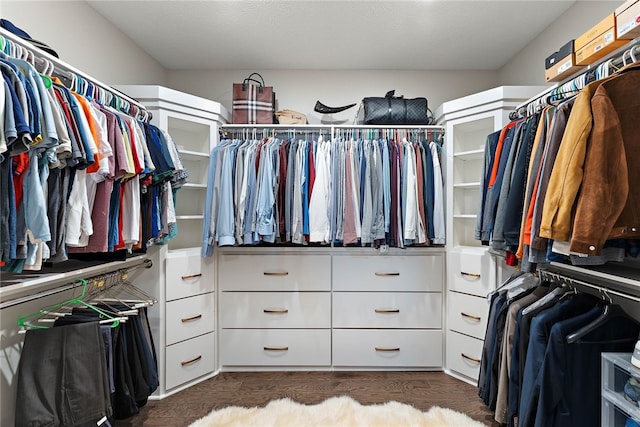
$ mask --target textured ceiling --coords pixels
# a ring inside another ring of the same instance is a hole
[[[545,1],[512,0],[490,1],[425,0],[421,1],[343,1],[267,0],[197,1],[87,0],[92,7],[167,69],[353,69],[458,70],[465,69],[494,70],[500,68],[575,2],[559,0]]]

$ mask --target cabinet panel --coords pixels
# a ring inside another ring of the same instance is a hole
[[[441,291],[443,287],[443,257],[440,253],[416,256],[333,256],[332,282],[334,291]]]
[[[327,292],[222,292],[220,298],[221,306],[226,308],[220,314],[220,324],[222,328],[331,328],[331,294]]]
[[[455,331],[481,339],[485,337],[489,307],[486,297],[485,298],[454,292],[449,292],[448,296],[447,325],[448,329]]]
[[[327,255],[245,255],[221,254],[219,261],[219,286],[222,291],[293,291],[297,290],[314,291],[329,291],[331,287],[331,257]]]
[[[475,338],[455,332],[449,331],[447,334],[446,346],[447,362],[447,368],[473,379],[477,380],[480,370],[480,366],[482,353],[482,349],[484,341],[479,339]]]
[[[165,385],[166,389],[170,389],[207,374],[212,373],[215,369],[215,345],[214,332],[175,344],[166,347]]]
[[[273,329],[222,329],[220,339],[220,353],[221,365],[226,366],[331,366],[331,329],[301,330]]]
[[[374,329],[370,330],[338,329],[333,331],[333,366],[374,367],[441,367],[443,354],[442,341],[442,331],[416,330],[386,330]]]
[[[166,303],[166,337],[167,345],[173,344],[199,335],[214,331],[215,325],[215,304],[214,293],[208,293],[192,297],[171,301]]]
[[[189,250],[169,252],[166,258],[166,297],[167,301],[204,293],[211,292],[214,290],[214,281],[210,278],[203,276],[202,265],[199,249]],[[184,232],[181,229],[180,233]]]
[[[484,297],[495,288],[495,270],[494,263],[490,255],[485,248],[456,247],[451,250],[448,255],[449,265],[448,273],[449,283],[449,289],[478,296]]]
[[[442,295],[438,293],[380,293],[358,292],[335,292],[333,296],[333,328],[442,328]]]

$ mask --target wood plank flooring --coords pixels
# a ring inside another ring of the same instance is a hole
[[[207,415],[210,411],[228,406],[263,406],[272,400],[285,397],[307,404],[316,404],[332,396],[348,395],[363,404],[383,403],[392,400],[409,404],[423,411],[427,410],[432,406],[446,407],[461,412],[491,427],[499,426],[493,420],[493,413],[486,408],[479,398],[475,387],[441,372],[239,372],[234,373],[226,372],[160,401],[149,400],[138,415],[116,423],[117,427],[173,427],[186,426],[197,419]]]

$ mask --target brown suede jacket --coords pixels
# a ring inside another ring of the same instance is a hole
[[[592,255],[599,255],[606,240],[616,238],[640,238],[640,64],[631,64],[607,79],[596,89],[591,101],[593,124],[587,144],[583,178],[576,207],[570,246],[570,251]]]

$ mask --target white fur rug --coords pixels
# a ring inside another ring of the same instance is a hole
[[[264,407],[245,408],[241,407],[228,407],[215,411],[191,424],[189,427],[285,427],[323,427],[327,426],[370,427],[397,427],[401,426],[434,427],[454,426],[459,427],[481,427],[485,425],[470,418],[466,415],[446,408],[432,407],[428,412],[423,412],[409,405],[393,401],[376,405],[363,405],[347,396],[329,398],[318,405],[303,405],[288,398],[271,401]]]

